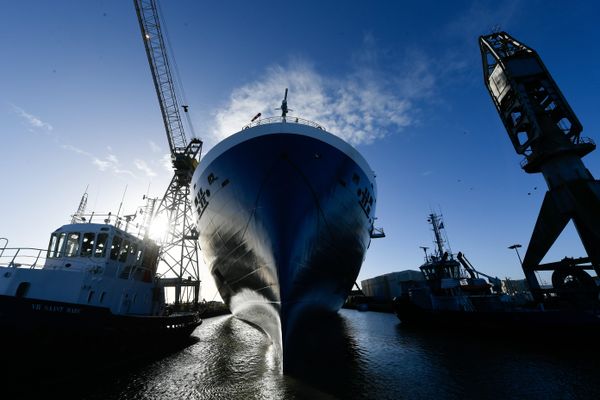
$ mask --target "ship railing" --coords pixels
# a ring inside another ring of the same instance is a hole
[[[285,116],[287,117],[279,116],[275,116],[255,120],[242,128],[243,130],[261,125],[264,125],[278,123],[286,123],[301,124],[310,126],[322,130],[326,130],[324,127],[317,123],[309,120],[293,116]]]
[[[0,253],[0,267],[21,268],[25,268],[34,269],[43,267],[47,257],[47,249],[31,248],[11,248],[3,247]]]

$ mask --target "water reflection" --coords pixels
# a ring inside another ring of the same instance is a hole
[[[201,328],[195,332],[198,341],[185,349],[131,371],[109,387],[97,388],[81,398],[92,399],[131,398],[183,398],[206,399],[274,399],[313,398],[317,399],[340,398],[352,398],[353,394],[365,379],[361,377],[360,350],[350,333],[350,328],[346,319],[338,315],[330,315],[324,318],[318,318],[301,330],[294,340],[299,351],[291,353],[289,373],[282,374],[275,345],[268,336],[253,326],[231,316],[218,317],[205,320]]]
[[[577,340],[575,336],[561,340],[545,335],[534,337],[514,332],[443,331],[430,329],[415,329],[397,324],[396,329],[398,337],[406,348],[413,348],[413,357],[404,358],[413,368],[406,381],[406,387],[414,388],[413,394],[455,399],[469,398],[478,399],[591,399],[600,396],[600,386],[595,378],[600,370],[598,362],[598,353],[591,342]],[[423,390],[423,385],[412,385],[427,380],[429,388]]]
[[[598,353],[591,342],[571,343],[521,341],[513,337],[503,340],[488,337],[477,332],[463,333],[405,328],[393,314],[342,310],[339,315],[311,320],[294,338],[294,350],[287,355],[286,374],[281,374],[271,340],[256,328],[231,316],[208,318],[195,332],[196,340],[184,347],[152,358],[110,364],[92,371],[95,360],[86,358],[54,387],[60,397],[75,397],[81,399],[320,399],[412,399],[429,398],[452,399],[543,399],[600,398]],[[25,374],[30,371],[23,370],[30,387],[42,388],[38,375]]]
[[[302,321],[298,321],[294,335],[289,337],[285,350],[285,364],[284,368],[286,375],[294,378],[325,393],[329,393],[344,398],[349,398],[356,392],[355,383],[363,384],[365,382],[361,359],[361,349],[352,334],[350,325],[345,318],[337,314],[325,314],[323,315],[314,315]]]

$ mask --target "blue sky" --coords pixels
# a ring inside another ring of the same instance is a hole
[[[432,246],[432,234],[426,220],[431,211],[442,212],[453,252],[463,251],[478,270],[501,277],[523,277],[515,253],[506,246],[520,242],[523,256],[547,186],[541,175],[525,175],[484,86],[477,37],[499,27],[537,50],[583,125],[583,135],[600,141],[600,117],[597,111],[600,89],[600,35],[597,29],[600,7],[595,1],[453,1],[387,1],[217,2],[180,0],[160,4],[197,135],[205,142],[205,151],[227,135],[236,132],[256,114],[275,115],[285,88],[289,87],[289,105],[298,116],[317,121],[356,146],[376,172],[378,185],[378,222],[388,236],[372,242],[358,281],[384,273],[418,267],[423,260],[421,246]],[[88,184],[89,209],[116,212],[125,189],[125,211],[133,211],[149,188],[152,196],[161,196],[172,175],[165,165],[167,143],[132,1],[38,1],[6,2],[0,17],[0,36],[2,89],[0,93],[0,169],[4,181],[0,206],[0,237],[8,237],[12,246],[45,247],[50,232],[69,220]],[[585,255],[574,229],[569,225],[546,259]],[[594,176],[600,176],[600,154],[597,150],[583,160]],[[216,294],[210,277],[205,273],[202,296],[211,300]]]

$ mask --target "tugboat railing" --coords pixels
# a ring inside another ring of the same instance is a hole
[[[3,237],[2,238],[1,236],[0,241],[4,241],[4,245],[1,251],[0,252],[0,256],[1,258],[8,244],[8,239]]]
[[[131,215],[114,215],[110,212],[105,214],[92,212],[88,214],[84,213],[77,216],[76,221],[78,223],[84,224],[91,223],[97,223],[109,225],[121,230],[131,235],[141,239],[144,237],[140,232],[146,232],[150,227],[143,223],[134,223],[136,216],[135,214]]]
[[[29,269],[41,268],[43,263],[38,262],[43,261],[48,257],[42,254],[47,253],[47,249],[31,248],[11,248],[3,247],[0,253],[0,267],[19,268],[31,268]]]
[[[0,267],[7,268],[41,269],[49,258],[47,249],[31,248],[12,248],[4,247],[0,249]],[[120,261],[117,276],[123,279],[140,280],[150,281],[158,278],[153,271],[153,269],[144,265],[134,264],[126,265]],[[80,260],[85,259],[91,261],[85,265],[94,267],[101,259],[89,257],[84,257],[80,255],[68,257],[67,252],[63,251],[54,255],[50,260],[62,259],[65,261],[76,258]],[[100,262],[105,261],[103,257]],[[92,259],[95,262],[91,263]]]

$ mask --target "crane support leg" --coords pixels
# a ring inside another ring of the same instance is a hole
[[[567,224],[572,219],[585,249],[596,273],[600,276],[600,181],[593,181],[579,180],[570,182],[560,187],[549,190],[546,194],[526,253],[523,262],[523,270],[533,295],[539,300],[541,296],[540,286],[535,274],[536,270],[547,270],[544,265],[539,264],[547,253]]]
[[[569,221],[570,217],[562,213],[552,192],[548,191],[545,196],[526,253],[523,260],[523,270],[533,296],[538,300],[541,295],[540,290],[540,285],[535,274],[535,272],[541,261],[554,243]]]
[[[587,254],[591,261],[597,275],[600,276],[600,181],[594,181],[590,182],[575,182],[572,186],[571,190],[578,202],[574,218],[574,223]]]

